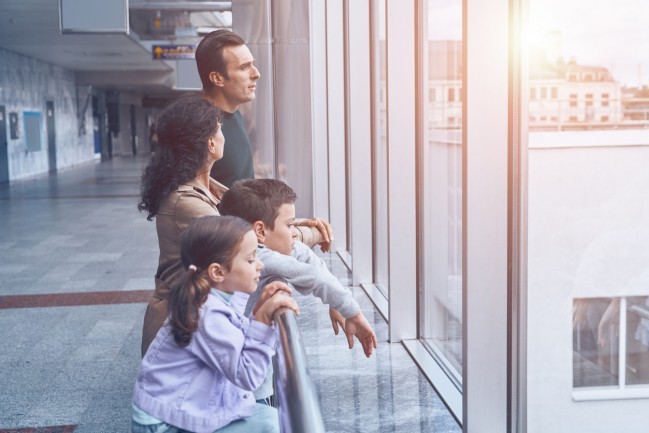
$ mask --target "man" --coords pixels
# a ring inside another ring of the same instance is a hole
[[[244,127],[242,116],[238,109],[239,105],[254,100],[255,96],[256,82],[261,76],[254,64],[254,57],[240,36],[228,30],[222,29],[210,33],[199,43],[195,55],[198,71],[203,87],[203,96],[217,106],[223,112],[222,125],[222,132],[225,138],[223,157],[213,165],[210,176],[228,188],[237,180],[250,179],[255,178],[251,143]],[[322,240],[319,244],[324,253],[330,249],[333,238],[333,230],[327,222],[317,217],[306,220],[296,220],[296,226],[317,228],[321,235]],[[308,243],[304,232],[300,228],[300,239]]]
[[[203,87],[203,96],[211,101],[223,112],[222,125],[222,132],[225,138],[223,157],[213,165],[210,176],[228,188],[237,180],[254,179],[254,169],[251,143],[245,130],[242,117],[238,109],[239,105],[254,100],[257,79],[261,76],[254,64],[254,57],[240,36],[228,30],[222,29],[210,33],[199,43],[195,55],[198,71]],[[305,220],[295,220],[295,226],[318,228],[322,240],[319,244],[324,253],[330,249],[333,238],[333,230],[329,223],[319,218],[313,218]],[[335,333],[338,334],[338,323],[345,329],[345,319],[336,310],[330,309],[330,316]],[[300,239],[306,241],[300,229]]]
[[[224,157],[214,164],[210,176],[229,188],[237,180],[254,178],[254,170],[251,144],[244,127],[242,116],[238,109],[239,105],[252,101],[255,97],[256,82],[261,76],[254,64],[254,59],[250,51],[241,37],[229,30],[217,30],[207,35],[198,45],[195,56],[198,70],[202,82],[204,97],[210,100],[223,112],[222,131],[225,138]]]

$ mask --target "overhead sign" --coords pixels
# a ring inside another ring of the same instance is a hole
[[[129,34],[129,17],[128,0],[59,0],[59,17],[60,30],[62,34],[75,33],[108,33]]]
[[[195,58],[196,45],[153,45],[152,50],[153,60],[170,60],[193,59]]]

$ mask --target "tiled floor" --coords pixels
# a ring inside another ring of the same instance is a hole
[[[0,327],[4,344],[0,354],[0,433],[18,432],[35,433],[128,432],[132,386],[138,365],[142,319],[157,263],[157,244],[154,225],[136,210],[142,159],[123,158],[107,162],[81,166],[50,176],[0,186]],[[401,346],[387,343],[387,326],[361,290],[354,288],[354,294],[377,331],[379,346],[375,356],[365,359],[360,346],[348,351],[343,335],[334,336],[326,309],[317,298],[298,297],[302,313],[299,320],[311,373],[316,384],[327,432],[459,432],[460,428]],[[337,276],[346,279],[348,273],[336,256],[326,255]]]

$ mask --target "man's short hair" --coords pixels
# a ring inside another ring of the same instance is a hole
[[[293,204],[297,197],[295,191],[282,181],[271,179],[248,179],[235,182],[232,186],[223,196],[218,208],[222,215],[232,215],[242,218],[252,224],[257,221],[262,221],[269,229],[274,230],[274,222],[277,217],[279,208],[284,204]]]
[[[210,33],[203,38],[196,49],[195,58],[200,78],[204,89],[215,86],[209,79],[210,73],[214,71],[219,73],[224,77],[228,79],[226,63],[223,58],[223,51],[225,47],[245,45],[245,41],[237,34],[228,30],[220,29]]]

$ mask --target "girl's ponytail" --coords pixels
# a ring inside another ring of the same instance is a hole
[[[182,278],[180,284],[179,290],[173,290],[171,294],[171,316],[170,320],[174,339],[179,346],[184,347],[190,343],[193,333],[197,331],[199,318],[199,309],[206,300],[211,288],[209,282],[203,273],[198,271],[196,265],[190,265],[188,270]]]
[[[225,270],[229,270],[232,260],[238,251],[239,245],[244,235],[251,230],[250,224],[241,218],[230,216],[206,216],[196,220],[186,229],[181,238],[181,260],[187,271],[178,284],[173,287],[169,298],[170,322],[174,339],[178,345],[185,347],[191,342],[192,334],[197,331],[200,318],[200,309],[207,299],[212,286],[206,271],[211,263],[220,263]]]

